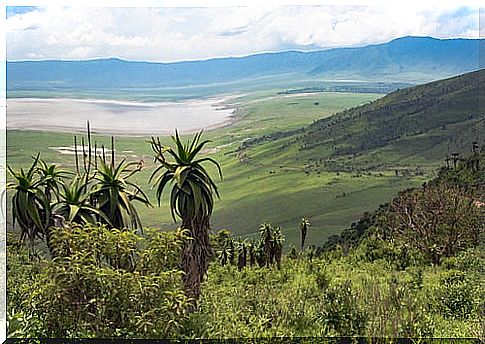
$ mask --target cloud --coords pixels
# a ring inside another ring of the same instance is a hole
[[[6,21],[7,49],[7,60],[46,59],[82,59],[116,57],[132,60],[161,61],[165,62],[172,61],[201,59],[225,56],[240,56],[261,52],[294,49],[303,50],[362,45],[385,42],[406,35],[430,36],[443,38],[456,37],[478,38],[478,9],[473,7],[460,7],[449,5],[433,6],[417,8],[403,4],[397,6],[308,6],[181,8],[44,7],[21,10],[9,9],[9,15]]]

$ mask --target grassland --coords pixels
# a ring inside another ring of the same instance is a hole
[[[339,232],[360,216],[364,211],[373,209],[378,205],[385,202],[398,191],[408,187],[417,186],[430,177],[434,166],[425,167],[425,176],[395,176],[394,171],[387,169],[375,169],[366,173],[313,171],[306,160],[300,159],[297,147],[293,145],[281,150],[281,145],[286,139],[259,144],[243,151],[238,150],[244,140],[301,128],[344,109],[372,101],[382,96],[377,94],[319,93],[308,95],[275,96],[278,90],[265,90],[243,96],[234,101],[239,108],[239,119],[233,126],[206,132],[205,137],[213,140],[204,153],[214,158],[221,163],[224,179],[219,181],[221,200],[217,202],[212,221],[214,229],[226,228],[241,236],[250,236],[257,233],[261,222],[270,221],[283,227],[288,243],[298,243],[298,223],[302,216],[307,216],[312,224],[307,240],[309,244],[321,245],[329,235]],[[71,146],[73,142],[72,134],[26,131],[7,131],[7,161],[13,168],[30,164],[30,157],[39,150],[46,161],[58,163],[74,169],[74,156],[59,153],[55,147]],[[146,168],[132,179],[146,191],[154,204],[153,208],[138,207],[144,224],[151,227],[172,228],[176,226],[170,216],[167,199],[163,202],[160,208],[155,204],[154,192],[148,184],[148,178],[154,167],[150,148],[144,137],[116,137],[117,156],[120,160],[123,156],[132,161],[144,159]],[[109,137],[95,136],[98,147],[103,144],[109,147]],[[407,163],[410,168],[415,168],[416,162],[411,159]],[[170,139],[164,136],[163,141],[170,144]]]

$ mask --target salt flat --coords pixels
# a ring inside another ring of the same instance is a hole
[[[199,100],[191,100],[172,102],[146,102],[88,99],[64,99],[54,98],[50,99],[34,98],[13,98],[7,100],[7,129],[36,130],[62,132],[83,132],[86,127],[86,121],[89,119],[93,133],[135,136],[172,134],[176,128],[183,133],[190,133],[203,129],[209,129],[227,125],[234,120],[235,109],[225,105],[226,98],[210,98]]]

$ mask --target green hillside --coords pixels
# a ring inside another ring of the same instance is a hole
[[[427,165],[441,161],[448,155],[456,152],[461,153],[468,151],[473,141],[480,141],[480,129],[483,129],[483,117],[480,113],[479,98],[485,96],[484,81],[485,69],[451,78],[396,91],[384,97],[364,105],[348,109],[336,115],[318,120],[295,135],[280,133],[279,137],[290,136],[281,139],[276,135],[256,139],[245,145],[250,146],[270,140],[275,149],[293,150],[300,159],[308,162],[308,171],[321,171],[325,170],[348,171],[367,169],[384,169],[399,166],[407,166],[411,160],[416,163]],[[287,161],[287,154],[278,155],[278,160]]]

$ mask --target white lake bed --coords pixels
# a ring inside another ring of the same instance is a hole
[[[236,109],[226,104],[227,98],[213,98],[167,102],[143,102],[93,99],[27,98],[12,98],[7,100],[7,129],[52,131],[57,132],[85,132],[87,120],[89,120],[92,133],[134,136],[160,135],[173,134],[176,128],[182,133],[191,133],[204,129],[212,129],[228,125],[234,121]]]

